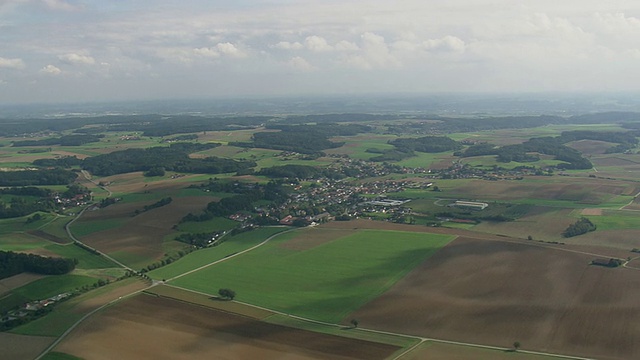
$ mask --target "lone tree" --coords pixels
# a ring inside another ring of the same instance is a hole
[[[357,328],[359,323],[357,319],[353,319],[349,322],[352,324],[353,328]]]
[[[233,290],[225,288],[220,288],[222,289],[219,289],[218,293],[221,298],[228,300],[232,300],[235,298],[236,294]]]
[[[521,347],[521,343],[519,341],[515,341],[513,344],[514,351],[516,351]]]

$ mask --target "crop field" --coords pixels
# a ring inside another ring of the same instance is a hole
[[[41,300],[66,292],[72,291],[85,285],[92,285],[97,279],[85,276],[66,274],[68,275],[51,276],[38,279],[20,287],[12,289],[9,294],[3,295],[0,299],[0,312],[5,312],[30,301]]]
[[[4,359],[12,359],[21,360],[34,359],[52,343],[56,339],[52,337],[38,336],[32,336],[13,334],[4,332],[0,332],[0,349],[2,349],[2,355]]]
[[[190,212],[199,213],[212,199],[208,196],[176,198],[168,205],[133,216],[135,210],[140,209],[150,203],[118,203],[102,209],[87,212],[87,216],[77,223],[78,228],[92,227],[92,223],[102,224],[106,221],[123,221],[123,225],[100,231],[92,232],[82,238],[82,241],[89,245],[109,254],[133,267],[141,267],[161,257],[164,253],[163,238],[175,232],[172,228],[183,216]],[[76,222],[73,227],[75,231]]]
[[[524,180],[518,181],[492,181],[476,179],[468,179],[460,181],[449,180],[445,181],[438,180],[433,183],[443,191],[437,192],[429,190],[417,190],[411,189],[392,194],[394,198],[434,198],[466,199],[486,201],[505,201],[522,204],[575,208],[594,206],[603,207],[618,208],[629,203],[640,188],[640,186],[623,181],[587,178],[572,178],[570,182],[561,177],[529,177]]]
[[[512,169],[517,167],[526,166],[535,166],[539,167],[554,166],[563,163],[562,161],[555,160],[550,156],[541,155],[540,160],[532,162],[520,162],[512,161],[508,163],[501,162],[497,161],[496,156],[492,155],[488,156],[483,156],[467,157],[459,159],[454,158],[464,164],[468,164],[475,167],[479,166],[486,167],[491,167],[496,166],[501,167],[507,169]]]
[[[223,218],[214,218],[208,221],[198,222],[185,222],[178,225],[178,230],[184,232],[199,233],[219,231],[229,230],[234,228],[234,227],[238,226],[238,222],[229,219]]]
[[[441,343],[426,341],[418,347],[400,358],[402,360],[442,359],[453,360],[465,360],[469,359],[480,360],[559,360],[563,357],[547,356],[530,354],[522,352],[515,352],[507,350],[495,350]],[[503,347],[508,348],[511,344],[505,343]],[[522,348],[526,350],[526,343],[523,343]]]
[[[640,357],[640,348],[636,340],[640,335],[640,305],[636,300],[640,294],[640,279],[634,270],[621,268],[613,269],[588,265],[594,256],[522,244],[462,237],[446,246],[384,294],[349,316],[359,319],[362,326],[444,339],[507,347],[517,340],[531,348],[557,353],[568,353],[606,359],[630,359]]]
[[[44,247],[44,249],[56,254],[61,257],[74,258],[78,260],[78,264],[77,267],[83,269],[98,269],[115,267],[116,265],[109,260],[99,255],[94,254],[73,244],[64,245],[52,244]]]
[[[142,281],[136,278],[132,278],[121,281],[118,281],[72,298],[63,302],[56,306],[52,312],[45,316],[11,330],[11,333],[25,335],[48,336],[59,336],[63,333],[73,324],[79,320],[88,313],[100,307],[121,297],[142,289],[148,286],[148,283]]]
[[[568,226],[576,221],[572,209],[563,209],[544,207],[536,207],[528,214],[514,221],[504,222],[484,222],[475,226],[473,230],[493,234],[500,234],[515,238],[525,239],[529,236],[532,236],[534,240],[555,241],[564,241],[561,234]]]
[[[364,134],[353,136],[343,136],[333,137],[331,140],[335,142],[344,142],[345,144],[341,147],[324,151],[328,154],[345,154],[352,158],[357,159],[367,160],[374,156],[380,155],[373,153],[367,153],[367,149],[387,150],[394,149],[393,145],[388,144],[388,141],[398,138],[397,136],[389,135]]]
[[[236,291],[238,300],[323,321],[338,322],[347,314],[383,292],[408,272],[451,240],[452,236],[408,232],[358,231],[346,236],[340,231],[336,239],[302,251],[287,247],[288,240],[298,241],[296,237],[304,237],[317,231],[327,232],[321,236],[331,240],[331,230],[307,229],[300,234],[289,233],[249,253],[170,282],[175,285],[207,293],[215,294],[219,288],[229,287]]]
[[[2,235],[0,242],[0,250],[7,251],[28,252],[28,251],[41,248],[46,245],[51,243],[41,238],[37,237],[24,233],[12,233]]]
[[[220,358],[249,358],[272,359],[292,358],[299,359],[369,359],[385,359],[399,349],[395,346],[316,333],[279,326],[180,302],[174,300],[146,295],[140,295],[112,307],[83,323],[64,341],[56,347],[56,351],[91,359],[111,359],[115,358],[156,359],[160,358],[183,359],[206,358],[214,355]]]
[[[264,227],[248,232],[244,232],[226,239],[222,244],[193,252],[168,265],[152,271],[148,274],[154,279],[169,279],[200,267],[206,265],[247,249],[260,243],[272,235],[285,231],[288,228],[280,227]]]

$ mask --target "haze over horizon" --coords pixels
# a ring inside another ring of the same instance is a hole
[[[397,93],[441,93],[640,92],[640,44],[640,3],[629,1],[549,1],[463,0],[444,2],[411,0],[395,1],[293,1],[287,0],[221,1],[164,1],[0,0],[0,104],[59,103],[256,96],[271,97],[280,96]]]

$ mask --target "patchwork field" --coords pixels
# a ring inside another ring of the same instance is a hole
[[[438,338],[507,347],[518,340],[527,348],[556,353],[590,356],[603,359],[630,359],[640,357],[640,347],[635,340],[640,336],[640,305],[636,300],[640,294],[640,278],[637,271],[622,268],[612,269],[588,265],[593,256],[521,244],[461,237],[446,246],[384,294],[349,316],[360,319],[361,326]]]
[[[118,203],[103,209],[88,212],[78,222],[74,223],[73,230],[87,235],[81,237],[82,241],[91,246],[96,248],[133,267],[141,267],[163,256],[165,252],[163,239],[168,235],[175,232],[172,228],[183,216],[190,212],[196,213],[202,210],[212,199],[206,196],[199,197],[186,197],[176,198],[168,205],[142,213],[134,217],[134,211],[152,203]]]
[[[394,346],[321,334],[274,325],[173,300],[145,295],[140,295],[112,307],[83,323],[54,350],[89,359],[182,359],[209,358],[248,359],[252,358],[269,359],[368,359],[385,359],[399,349]]]
[[[219,288],[231,288],[236,291],[238,300],[289,313],[329,322],[340,322],[349,313],[381,294],[393,284],[451,240],[452,236],[411,232],[359,230],[347,232],[310,228],[282,235],[263,246],[243,255],[175,280],[171,284],[215,295]],[[310,237],[310,243],[305,242]]]
[[[0,332],[0,349],[2,349],[2,359],[23,360],[27,360],[34,359],[52,343],[55,339],[54,337],[34,336],[20,335],[3,332]]]

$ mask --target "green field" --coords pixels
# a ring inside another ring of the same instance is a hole
[[[279,227],[264,227],[248,232],[244,232],[232,237],[227,238],[223,243],[217,246],[199,250],[191,253],[176,261],[171,264],[152,271],[148,275],[157,280],[164,279],[169,279],[221,259],[227,256],[247,249],[258,244],[273,235],[281,232],[287,230],[287,228]]]
[[[45,360],[82,360],[82,359],[65,353],[55,352],[50,352],[46,354],[40,359]]]
[[[437,250],[452,240],[452,236],[405,232],[363,230],[356,233],[304,251],[289,249],[282,246],[296,234],[290,233],[246,254],[175,280],[171,284],[215,295],[219,288],[230,288],[237,292],[237,300],[322,321],[339,322],[348,314],[382,293]]]
[[[596,225],[598,230],[607,230],[640,229],[640,217],[637,212],[621,210],[620,211],[610,210],[606,210],[602,216],[585,216]]]
[[[112,219],[97,220],[87,221],[76,221],[70,225],[70,229],[74,236],[81,238],[90,234],[102,231],[119,228],[125,224],[129,219],[124,218],[116,218]]]
[[[12,234],[3,235],[0,239],[0,250],[7,251],[23,251],[27,250],[40,248],[51,243],[41,238],[22,233],[14,233]]]
[[[83,269],[96,269],[117,267],[118,266],[103,256],[93,254],[73,244],[64,245],[53,244],[43,247],[46,249],[66,258],[74,258],[78,260],[78,264],[77,267]]]
[[[95,278],[79,275],[66,274],[64,275],[49,276],[32,282],[28,284],[13,290],[8,294],[4,296],[0,299],[0,313],[10,310],[30,301],[41,300],[63,293],[72,291],[85,285],[90,285],[96,282]]]
[[[87,301],[106,294],[121,286],[125,286],[132,283],[140,281],[138,278],[130,278],[107,285],[72,298],[61,303],[55,307],[53,311],[45,316],[18,327],[11,330],[12,333],[27,335],[46,336],[59,336],[64,333],[67,329],[83,317],[85,314],[94,308],[88,307],[83,304]]]
[[[179,224],[178,229],[179,231],[195,233],[199,233],[212,232],[217,231],[230,230],[239,225],[239,223],[235,221],[224,218],[218,217],[207,221],[199,222],[186,222]]]

